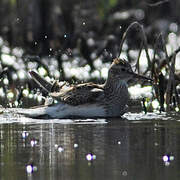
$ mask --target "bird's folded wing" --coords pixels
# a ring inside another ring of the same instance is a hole
[[[66,103],[74,106],[83,104],[96,102],[101,98],[104,96],[104,90],[100,87],[95,84],[89,83],[85,83],[87,84],[83,84],[71,87],[65,91],[55,92],[48,94],[52,97],[58,100],[58,101],[62,101]]]

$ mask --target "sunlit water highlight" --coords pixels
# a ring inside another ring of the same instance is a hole
[[[155,120],[174,120],[174,117],[176,117],[176,121],[180,121],[180,116],[177,115],[179,114],[173,113],[175,114],[172,113],[168,115],[167,113],[161,113],[157,112],[157,113],[154,112],[150,113],[150,112],[145,114],[144,112],[137,113],[133,113],[129,112],[124,114],[122,117],[117,118],[106,118],[108,119],[101,118],[93,119],[89,118],[85,119],[39,119],[26,117],[17,113],[20,109],[22,112],[22,109],[18,108],[5,108],[1,110],[0,119],[0,124],[13,123],[21,123],[26,124],[30,123],[35,124],[42,123],[40,124],[46,123],[50,123],[69,124],[105,124],[107,123],[112,119],[112,120],[119,119],[119,121],[123,121],[128,120],[136,122],[140,121],[139,122],[143,121],[147,122]],[[24,137],[26,135],[28,135],[26,131],[22,133],[24,133]]]
[[[126,113],[122,118],[106,119],[51,119],[47,120],[43,119],[33,119],[21,116],[16,114],[16,109],[5,109],[0,116],[0,179],[4,180],[9,179],[17,180],[22,179],[35,179],[42,180],[65,179],[79,180],[88,179],[96,180],[103,179],[107,180],[112,179],[120,179],[125,178],[129,179],[146,180],[156,179],[161,180],[170,179],[177,180],[180,176],[179,167],[180,169],[180,145],[179,141],[180,137],[179,131],[180,127],[179,121],[180,117],[176,114],[171,115],[155,113]]]

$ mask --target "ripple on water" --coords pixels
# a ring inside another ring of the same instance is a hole
[[[133,120],[137,122],[139,121],[140,122],[142,120],[170,120],[171,118],[169,115],[168,117],[166,113],[160,113],[162,114],[158,113],[154,113],[155,112],[151,113],[146,113],[148,114],[142,113],[127,113],[122,116],[128,120]]]
[[[11,109],[3,109],[1,114],[0,115],[0,124],[15,123],[36,124],[49,123],[68,124],[105,124],[112,120],[113,122],[113,119],[108,118],[108,122],[106,118],[98,119],[90,119],[92,118],[84,119],[38,119],[26,117],[22,116],[17,114],[18,108],[13,108]],[[148,114],[140,113],[130,113],[130,112],[123,115],[123,118],[120,118],[119,121],[122,121],[122,119],[129,120],[133,122],[134,123],[141,123],[139,122],[144,121],[148,122],[154,120],[173,120],[180,121],[178,115],[174,115],[172,114],[170,115],[166,113],[146,113]]]
[[[107,123],[106,119],[40,119],[25,117],[21,115],[17,114],[18,110],[18,108],[14,108],[12,109],[3,109],[1,114],[0,115],[0,124],[14,123],[31,124],[35,124],[50,123],[67,124],[103,124]]]

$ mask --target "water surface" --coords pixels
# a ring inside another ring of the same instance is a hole
[[[43,120],[32,119],[18,116],[10,113],[3,113],[0,117],[0,180],[22,180],[26,179],[35,180],[52,180],[56,179],[71,180],[97,180],[101,179],[110,180],[122,179],[135,180],[150,180],[154,179],[161,180],[178,180],[180,176],[180,119],[178,115],[173,116],[150,114],[126,114],[123,118],[115,119],[61,120],[57,119]]]

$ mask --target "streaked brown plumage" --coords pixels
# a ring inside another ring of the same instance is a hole
[[[103,86],[97,84],[91,83],[85,83],[83,84],[75,85],[69,88],[65,91],[61,90],[58,92],[53,92],[49,94],[52,97],[59,101],[62,101],[68,104],[73,105],[78,105],[82,104],[95,102],[95,100],[99,97],[103,96],[103,92],[104,90]]]
[[[108,77],[105,83],[101,85],[100,84],[88,83],[80,84],[76,85],[72,85],[68,87],[65,85],[60,85],[56,82],[52,84],[48,82],[39,76],[36,72],[32,71],[30,73],[33,78],[37,83],[47,91],[48,91],[50,96],[58,101],[58,105],[56,104],[49,106],[45,106],[43,110],[38,112],[42,114],[47,114],[53,118],[63,118],[76,116],[81,117],[112,117],[121,116],[125,112],[128,99],[128,88],[127,81],[135,78],[147,80],[151,80],[152,79],[137,74],[133,72],[131,66],[127,61],[117,58],[113,62],[110,68],[108,73]],[[53,109],[52,107],[56,107]],[[34,113],[38,116],[38,114]]]

